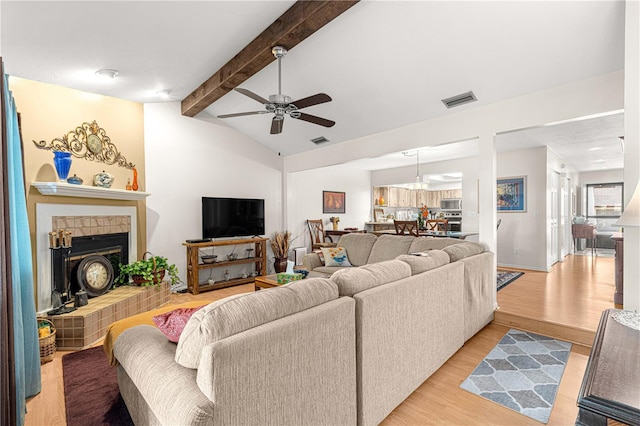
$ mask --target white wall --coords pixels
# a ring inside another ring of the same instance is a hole
[[[625,1],[625,69],[624,86],[625,94],[624,98],[625,120],[625,151],[624,155],[625,167],[625,185],[628,189],[625,193],[625,205],[628,204],[634,191],[640,180],[640,170],[638,166],[640,162],[640,1]],[[626,310],[640,310],[640,262],[637,261],[640,256],[640,227],[626,227],[624,237],[624,290],[623,305]]]
[[[201,196],[251,198],[265,198],[265,226],[267,235],[282,228],[282,186],[281,157],[247,137],[214,119],[210,122],[204,120],[186,117],[180,115],[180,103],[155,103],[144,105],[146,188],[151,194],[147,199],[147,250],[157,255],[165,256],[178,267],[182,279],[186,281],[186,250],[182,243],[187,239],[201,238]]]
[[[614,183],[623,182],[624,178],[624,169],[610,169],[608,170],[603,170],[584,172],[579,173],[579,178],[581,186],[582,185],[598,183]]]
[[[346,165],[328,167],[314,170],[291,173],[288,177],[288,228],[296,238],[292,243],[292,247],[306,247],[309,251],[311,247],[310,237],[306,223],[306,219],[323,219],[325,229],[332,229],[332,225],[329,221],[329,217],[336,216],[340,218],[339,228],[351,227],[364,228],[364,222],[368,220],[370,214],[372,195],[371,175],[369,171],[356,169]],[[345,214],[322,214],[322,194],[324,190],[345,192]]]
[[[497,173],[498,179],[503,177],[526,176],[526,212],[498,212],[497,217],[502,220],[497,233],[497,261],[498,265],[520,268],[546,271],[547,236],[546,215],[546,147],[539,147],[530,149],[505,152],[497,155]]]

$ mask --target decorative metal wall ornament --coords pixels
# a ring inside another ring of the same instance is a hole
[[[74,130],[69,132],[60,138],[53,139],[49,146],[45,140],[38,141],[33,141],[37,148],[55,151],[63,151],[70,152],[73,156],[91,161],[101,162],[110,165],[116,164],[121,167],[132,169],[136,166],[133,163],[127,162],[126,158],[119,152],[116,146],[112,143],[110,138],[106,135],[106,131],[98,125],[95,120],[91,123],[85,122]]]

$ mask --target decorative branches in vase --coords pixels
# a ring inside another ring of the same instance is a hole
[[[270,240],[272,251],[274,255],[275,260],[274,264],[274,268],[277,273],[286,271],[288,254],[291,240],[291,235],[290,231],[286,231],[282,232],[275,232]]]

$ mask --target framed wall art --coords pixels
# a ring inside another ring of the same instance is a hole
[[[344,214],[346,210],[345,207],[345,192],[323,191],[323,213],[340,213]]]
[[[526,212],[526,176],[518,176],[514,177],[497,178],[497,190],[496,199],[498,212]]]

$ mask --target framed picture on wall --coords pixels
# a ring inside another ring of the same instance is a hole
[[[515,177],[497,178],[497,190],[496,199],[498,212],[526,212],[526,176],[519,176]]]
[[[345,213],[345,192],[323,191],[323,213]]]

